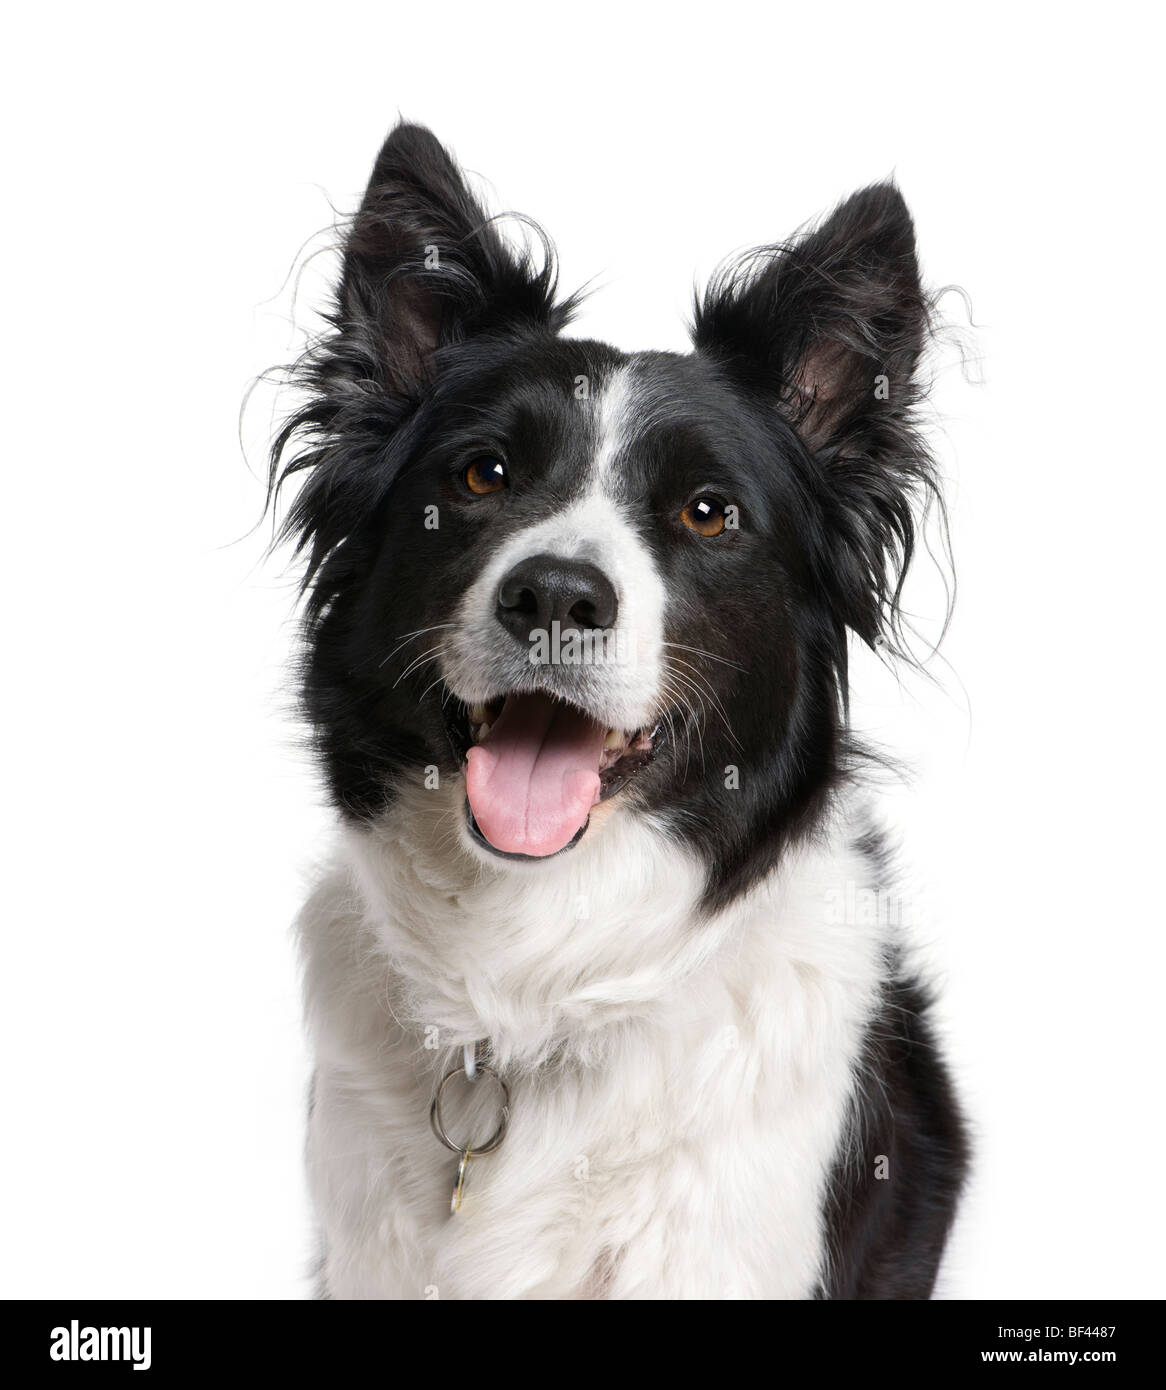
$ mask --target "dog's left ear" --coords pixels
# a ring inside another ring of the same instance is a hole
[[[694,345],[781,413],[796,432],[814,461],[813,484],[824,513],[830,546],[820,562],[843,621],[868,642],[875,642],[891,613],[914,540],[913,507],[917,494],[933,488],[930,462],[911,419],[919,394],[916,374],[929,323],[929,307],[920,283],[912,219],[896,186],[883,182],[852,195],[815,230],[790,244],[758,251],[717,278],[696,306]]]
[[[891,183],[882,183],[854,194],[815,230],[792,244],[758,251],[714,281],[697,307],[694,341],[699,349],[722,359],[768,394],[772,392],[812,452],[847,444],[866,453],[909,400],[911,384],[927,323],[927,308],[920,285],[912,220],[901,194]]]

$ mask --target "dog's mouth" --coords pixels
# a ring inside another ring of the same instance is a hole
[[[628,731],[609,728],[582,709],[544,693],[512,693],[469,709],[458,701],[449,716],[451,738],[465,768],[469,833],[483,846],[503,856],[542,859],[574,846],[585,832],[593,806],[621,792],[652,759],[659,735],[659,726]]]

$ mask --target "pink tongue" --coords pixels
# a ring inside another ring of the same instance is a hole
[[[480,831],[494,847],[505,852],[539,856],[551,855],[567,845],[585,822],[600,790],[599,770],[606,729],[576,710],[542,695],[510,695],[482,744],[469,749],[466,779],[470,806]]]

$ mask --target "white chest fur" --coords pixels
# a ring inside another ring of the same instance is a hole
[[[622,810],[571,852],[541,865],[492,867],[467,853],[457,832],[461,796],[412,790],[376,830],[346,831],[338,864],[308,903],[301,919],[308,1013],[317,1055],[308,1165],[325,1247],[324,1286],[333,1297],[439,1298],[799,1298],[811,1295],[824,1265],[824,1194],[882,970],[882,929],[831,911],[840,891],[866,886],[868,870],[841,821],[818,846],[800,851],[763,887],[712,921],[697,918],[700,866],[648,821]],[[436,1081],[463,1043],[487,1036],[513,1094],[510,1132],[498,1152],[473,1162],[463,1210],[448,1215],[455,1160],[429,1129],[428,1110]]]

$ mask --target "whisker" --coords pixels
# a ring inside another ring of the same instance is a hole
[[[397,646],[379,663],[378,669],[388,663],[409,641],[414,640],[424,634],[438,630],[447,629],[454,627],[453,623],[440,623],[407,634],[399,635],[400,639]]]
[[[444,676],[443,672],[424,690],[418,700],[419,704],[423,703],[424,699],[433,688],[442,683]],[[448,697],[448,690],[447,695],[442,698],[442,708],[444,708],[445,702]],[[440,650],[444,651],[444,647]]]
[[[674,681],[681,676],[674,668],[668,668],[665,673],[665,693],[678,708],[684,717],[685,731],[685,760],[684,777],[688,775],[694,732],[699,732],[700,720],[690,700],[684,693],[684,688],[678,689],[674,683],[669,683],[669,677]],[[698,739],[701,756],[702,772],[704,768],[704,746],[703,739]]]
[[[681,658],[672,657],[672,662],[680,664],[693,673],[692,676],[685,677],[675,670],[675,665],[671,668],[675,674],[693,684],[707,696],[722,722],[731,741],[740,750],[741,745],[733,730],[723,705],[714,689],[708,681],[706,676],[690,663]]]
[[[445,645],[443,642],[414,658],[393,684],[394,689],[417,667],[445,650]]]
[[[703,649],[690,646],[686,644],[665,641],[661,645],[687,651],[731,667],[741,672],[748,674],[748,669],[738,663]]]

